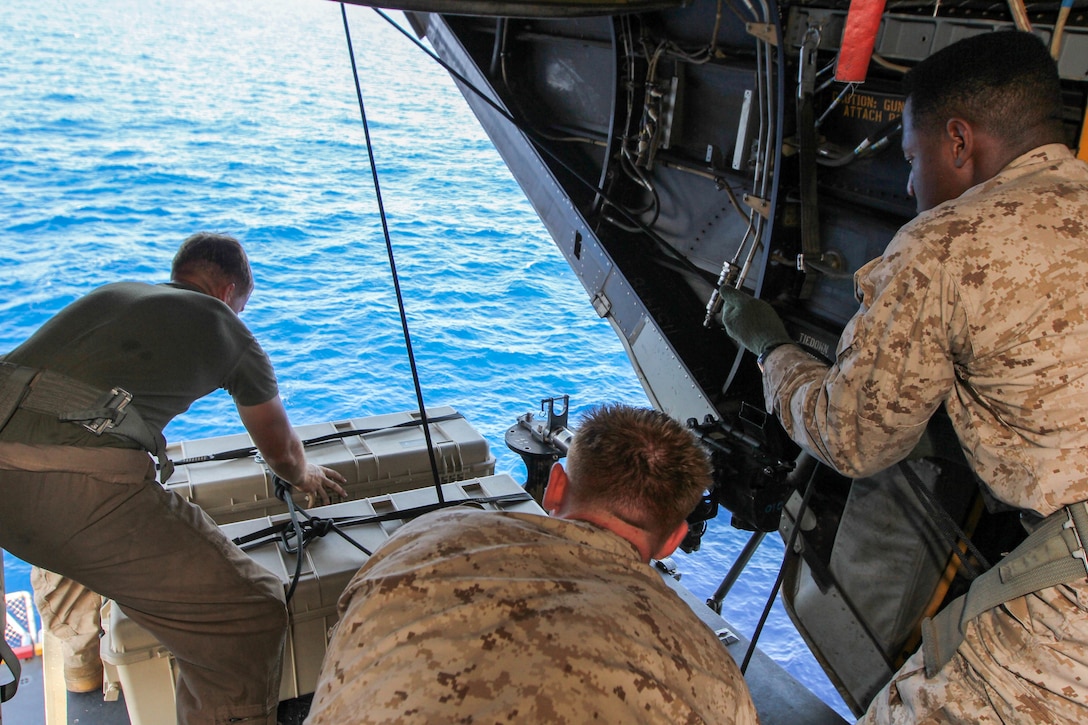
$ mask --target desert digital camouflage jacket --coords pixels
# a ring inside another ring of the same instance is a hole
[[[663,723],[755,723],[756,713],[738,668],[723,644],[624,539],[594,525],[539,515],[457,508],[424,516],[400,528],[355,576],[340,599],[341,619],[327,651],[307,725],[354,723]]]
[[[1062,145],[1046,145],[1018,157],[993,178],[920,215],[897,233],[883,255],[857,271],[855,281],[861,306],[842,334],[834,364],[829,367],[793,345],[777,349],[765,362],[765,395],[768,408],[777,414],[792,437],[845,475],[857,477],[885,468],[906,456],[920,439],[930,415],[945,403],[970,464],[1000,501],[1046,516],[1065,504],[1088,498],[1088,167]]]

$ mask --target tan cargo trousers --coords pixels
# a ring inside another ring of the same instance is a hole
[[[0,443],[0,547],[28,562],[71,579],[116,602],[131,619],[155,635],[174,655],[178,666],[176,700],[178,722],[183,725],[217,725],[233,722],[275,724],[287,618],[282,582],[236,548],[202,510],[156,484],[153,460],[141,451]]]

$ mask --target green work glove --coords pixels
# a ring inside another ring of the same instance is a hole
[[[751,296],[733,287],[727,285],[720,288],[719,293],[722,301],[721,320],[727,334],[739,344],[757,356],[780,344],[793,343],[783,323],[771,305],[764,301]]]

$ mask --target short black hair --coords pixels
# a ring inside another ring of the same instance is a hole
[[[230,235],[207,232],[198,232],[185,239],[175,255],[172,265],[171,277],[176,279],[179,275],[201,271],[222,276],[234,283],[239,290],[251,292],[253,288],[253,279],[248,259],[239,241]]]
[[[912,122],[920,129],[929,130],[953,117],[960,117],[999,137],[1012,141],[1025,140],[1041,130],[1060,140],[1062,103],[1060,81],[1056,63],[1041,40],[1029,32],[1012,30],[987,32],[969,37],[946,47],[922,61],[909,72],[904,81],[906,95],[910,101]]]

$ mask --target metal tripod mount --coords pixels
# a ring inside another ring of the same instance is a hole
[[[526,467],[527,475],[524,487],[541,506],[552,465],[567,454],[573,434],[567,427],[569,407],[569,395],[542,400],[540,410],[547,415],[537,419],[531,411],[517,418],[517,424],[508,429],[504,437],[507,446],[522,457]],[[557,413],[556,402],[561,402],[561,410]]]

